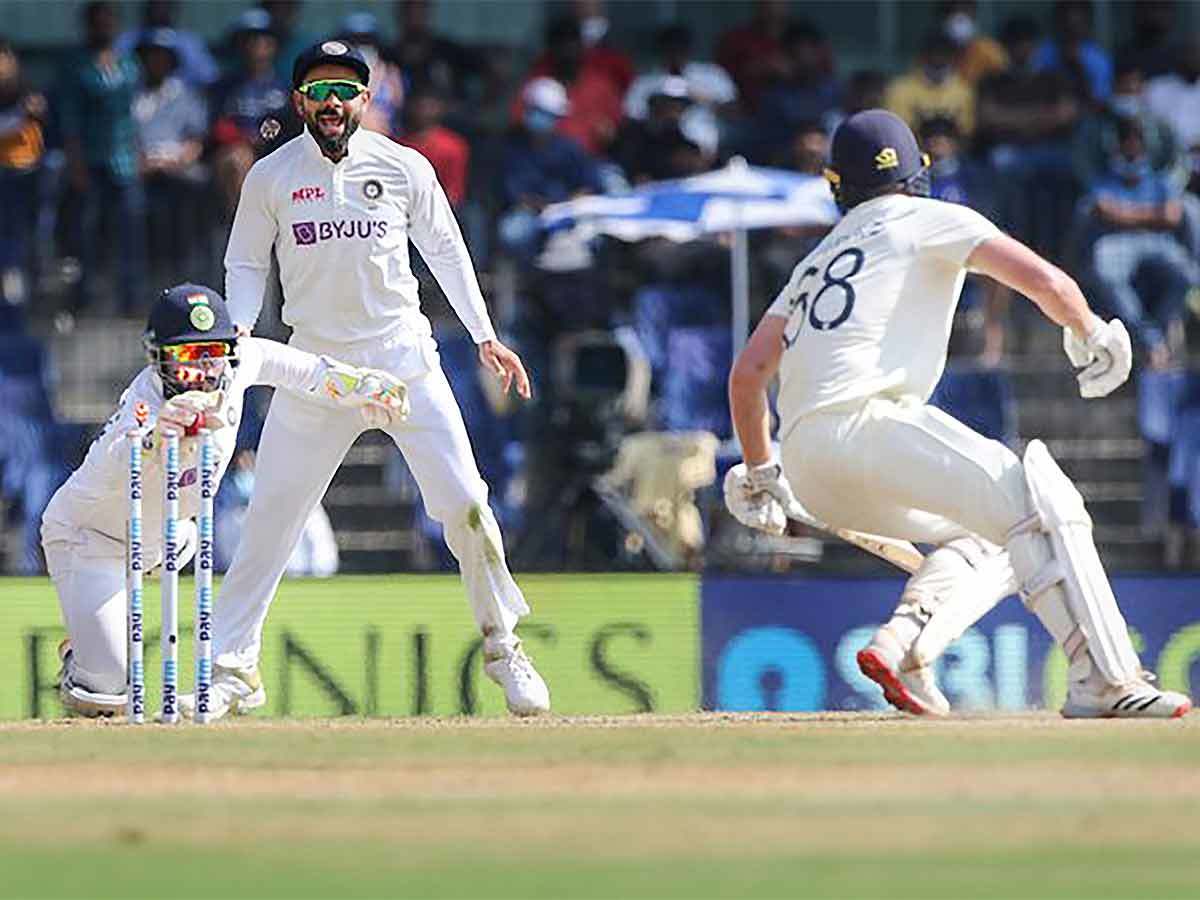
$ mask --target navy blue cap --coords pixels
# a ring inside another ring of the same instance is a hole
[[[308,72],[317,66],[323,64],[332,64],[344,66],[352,69],[358,74],[362,84],[368,84],[370,79],[370,68],[363,54],[351,44],[340,40],[332,39],[317,43],[304,51],[296,58],[293,68],[292,77],[293,88],[297,88],[303,83]]]
[[[871,109],[852,115],[839,126],[833,136],[831,152],[831,167],[841,186],[861,190],[872,189],[905,182],[919,173],[927,163],[909,126],[893,113],[880,109]]]
[[[216,291],[201,285],[185,283],[164,290],[150,313],[145,337],[147,343],[159,346],[209,341],[236,341],[237,332],[224,299]]]

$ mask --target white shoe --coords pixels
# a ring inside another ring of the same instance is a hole
[[[257,668],[234,669],[214,665],[208,716],[210,722],[231,714],[240,715],[266,705],[266,694]],[[196,702],[194,693],[178,695],[180,711],[185,717],[194,718]]]
[[[58,648],[60,667],[58,675],[58,686],[60,699],[68,714],[88,718],[110,718],[124,713],[126,709],[126,694],[108,694],[96,692],[75,679],[71,645],[69,639],[61,642]]]
[[[856,655],[860,671],[883,689],[885,699],[897,709],[916,715],[947,716],[950,711],[950,703],[937,686],[932,666],[913,666],[905,669],[906,651],[886,626],[877,631],[869,645]]]
[[[518,716],[533,716],[548,712],[550,708],[550,697],[547,685],[523,650],[519,640],[510,645],[495,645],[491,647],[485,644],[484,654],[485,662],[484,671],[489,678],[504,688],[507,705],[510,712]]]
[[[1086,682],[1073,684],[1069,689],[1067,700],[1060,713],[1066,718],[1137,718],[1168,719],[1179,718],[1187,714],[1192,708],[1192,700],[1182,693],[1159,690],[1146,680],[1141,679],[1122,685],[1105,685],[1097,687]]]

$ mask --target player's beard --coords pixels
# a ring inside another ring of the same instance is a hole
[[[359,126],[358,118],[352,115],[347,109],[343,108],[340,114],[342,118],[342,127],[339,133],[333,134],[325,133],[318,119],[326,110],[320,110],[306,119],[306,128],[325,154],[335,157],[340,157],[344,155],[347,149],[350,137]]]

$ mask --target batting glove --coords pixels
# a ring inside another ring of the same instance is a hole
[[[811,519],[796,499],[779,463],[768,463],[751,467],[740,462],[727,472],[723,486],[726,505],[732,515],[745,526],[776,535],[784,534],[789,519],[804,521]]]
[[[1088,399],[1107,396],[1128,379],[1132,365],[1132,343],[1125,325],[1117,318],[1105,323],[1097,318],[1095,326],[1086,340],[1082,340],[1069,328],[1064,328],[1064,350],[1074,366],[1082,369],[1077,376],[1081,396]]]

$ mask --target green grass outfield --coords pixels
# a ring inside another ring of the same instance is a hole
[[[959,898],[1193,898],[1200,895],[1200,715],[1173,722],[1067,722],[1045,715],[924,722],[879,715],[661,715],[549,718],[528,722],[493,719],[242,721],[198,728],[74,722],[0,724],[0,897],[251,898],[477,897],[482,898],[784,897]]]

